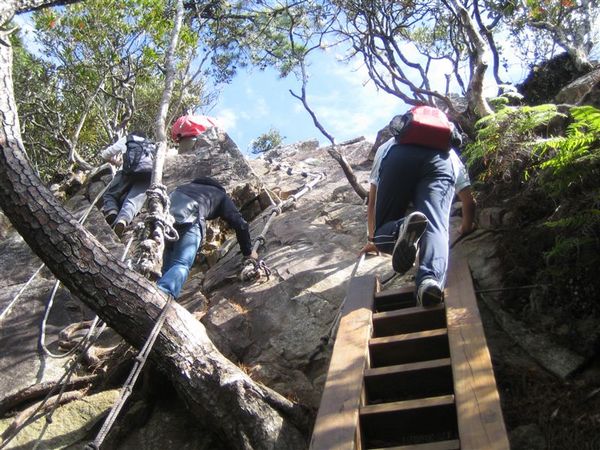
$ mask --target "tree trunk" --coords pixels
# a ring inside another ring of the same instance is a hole
[[[162,177],[164,165],[164,161],[167,151],[166,120],[174,86],[176,73],[175,62],[175,54],[183,21],[184,9],[183,0],[175,0],[175,10],[176,10],[170,42],[165,57],[165,85],[156,118],[155,129],[157,147],[148,199],[148,209],[150,217],[154,218],[149,224],[149,238],[142,243],[140,261],[137,265],[138,270],[153,279],[159,278],[161,274],[163,253],[165,242],[164,235],[165,229],[156,218],[164,218],[168,211],[166,211],[168,202],[164,198],[167,189],[162,185]],[[150,192],[161,190],[161,186],[164,191],[161,196]]]
[[[462,26],[465,30],[471,45],[470,56],[473,66],[473,73],[467,91],[467,97],[469,104],[469,108],[476,114],[477,118],[481,118],[493,113],[493,111],[485,99],[483,90],[485,73],[487,71],[488,65],[485,59],[485,43],[469,13],[462,4],[455,0],[450,0],[450,2],[456,10],[462,24]]]
[[[0,131],[0,206],[20,234],[51,271],[68,289],[133,346],[140,349],[167,300],[156,286],[113,256],[72,216],[41,182],[32,169],[26,157],[21,139],[12,82],[12,48],[0,42],[0,117],[2,124]],[[180,305],[174,304],[167,313],[167,317],[150,357],[169,377],[192,412],[206,420],[231,448],[254,449],[293,449],[305,447],[305,438],[294,423],[300,423],[297,407],[273,391],[254,382],[236,366],[222,356],[209,339],[203,326]],[[2,35],[4,43],[9,39]]]

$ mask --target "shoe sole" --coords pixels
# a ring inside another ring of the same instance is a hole
[[[114,231],[115,233],[119,238],[122,237],[126,227],[125,224],[121,223],[117,223],[114,228]]]
[[[105,216],[105,219],[107,223],[111,226],[113,225],[114,221],[115,221],[118,214],[116,213],[112,214],[109,214]]]
[[[415,216],[409,219],[409,222],[404,231],[404,235],[398,237],[392,255],[392,266],[395,272],[400,273],[404,273],[413,267],[416,257],[417,250],[416,245],[418,241],[424,232],[427,226],[427,219],[423,216]]]
[[[443,291],[439,287],[435,286],[431,286],[430,288],[425,290],[420,300],[421,305],[424,307],[429,307],[433,306],[438,305],[443,302],[444,298]]]

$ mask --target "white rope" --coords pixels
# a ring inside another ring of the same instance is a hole
[[[54,299],[60,285],[60,281],[58,279],[55,284],[46,306],[44,315],[41,326],[39,344],[45,354],[51,358],[60,359],[71,355],[92,335],[99,321],[98,316],[95,316],[89,329],[85,336],[72,348],[64,354],[56,354],[49,350],[46,345],[46,335],[47,321],[54,302]],[[127,244],[124,249],[121,259],[123,262],[133,242],[133,236],[129,238],[129,239]]]
[[[119,398],[111,409],[94,441],[87,444],[85,448],[95,450],[99,449],[109,432],[126,401],[132,392],[134,386],[141,372],[165,321],[167,312],[173,300],[173,296],[169,295],[167,300],[147,340],[135,359],[134,366],[120,392]]]
[[[31,283],[45,266],[45,264],[42,264],[29,279],[26,283],[19,291],[14,298],[10,303],[0,315],[0,322],[1,322],[3,318],[7,315],[9,311],[14,305],[25,290]]]
[[[321,340],[325,340],[325,345],[335,334],[339,325],[341,319],[342,311],[346,301],[352,280],[355,276],[357,272],[359,267],[365,259],[365,253],[362,253],[357,260],[354,267],[349,279],[345,296],[339,307],[335,318],[331,325],[328,334]]]
[[[34,273],[29,279],[26,283],[19,291],[13,299],[5,309],[0,315],[0,322],[7,315],[9,311],[14,305],[25,290],[33,281],[45,266],[43,263]],[[110,184],[110,181],[104,188],[103,190],[99,192],[93,201],[87,209],[79,220],[79,224],[83,224],[88,217],[92,209],[98,201],[102,195],[106,192]]]

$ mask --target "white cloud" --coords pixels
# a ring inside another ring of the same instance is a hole
[[[220,110],[216,112],[216,118],[225,130],[230,131],[235,130],[237,124],[238,118],[237,112],[232,109],[226,108]]]

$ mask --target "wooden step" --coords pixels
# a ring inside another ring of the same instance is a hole
[[[425,361],[437,359],[448,358],[449,354],[448,337],[446,329],[431,330],[386,337],[376,338],[372,338],[369,342],[370,368],[372,368]]]
[[[453,394],[443,396],[365,406],[360,408],[360,425],[363,448],[367,448],[400,445],[411,445],[453,440],[458,438],[456,411]]]
[[[397,446],[381,448],[370,450],[460,450],[460,442],[457,438],[457,440],[449,440],[429,443],[421,444]]]
[[[365,396],[365,403],[370,404],[404,400],[445,395],[453,393],[453,387],[451,363],[449,358],[391,366],[365,370],[364,378]]]
[[[415,286],[407,286],[398,289],[388,290],[376,293],[374,301],[374,312],[380,312],[393,310],[416,306],[416,299],[414,294]]]
[[[381,337],[415,332],[433,329],[446,328],[446,323],[445,306],[443,304],[428,308],[423,308],[420,306],[412,307],[391,311],[381,312],[373,314],[373,337]]]

